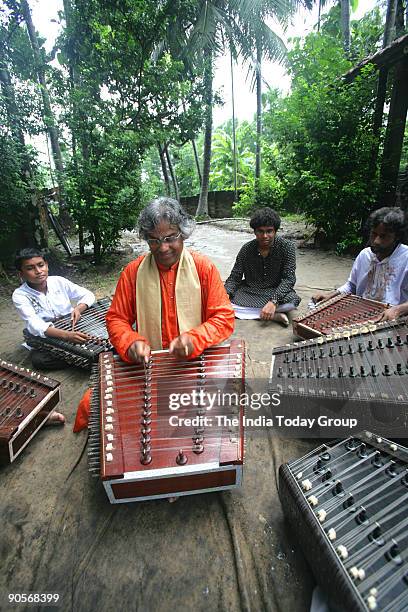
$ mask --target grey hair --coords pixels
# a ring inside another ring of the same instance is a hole
[[[178,227],[184,240],[191,235],[195,228],[195,221],[182,207],[177,200],[169,197],[159,197],[152,200],[141,212],[138,220],[139,234],[141,238],[147,240],[149,236],[162,221],[168,222],[170,224]]]

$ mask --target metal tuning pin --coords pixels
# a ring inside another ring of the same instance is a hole
[[[360,376],[363,377],[363,378],[368,376],[368,372],[366,371],[364,366],[362,366],[364,365],[360,366]]]
[[[379,375],[376,368],[375,364],[374,363],[371,367],[371,376],[376,377]]]
[[[354,354],[354,352],[355,352],[351,343],[349,343],[348,346],[348,354]]]
[[[385,345],[384,344],[383,340],[380,337],[378,340],[377,346],[378,344],[378,348],[383,349]]]
[[[343,484],[339,481],[337,481],[334,488],[334,494],[339,496],[343,496],[345,494]]]
[[[390,463],[390,465],[386,470],[386,472],[389,476],[394,477],[398,475],[397,467],[396,462],[392,460]]]
[[[401,554],[400,548],[398,544],[394,539],[393,543],[389,550],[385,553],[385,555],[388,559],[389,560],[394,562],[395,564],[400,565],[403,563],[403,557],[402,559],[400,552]]]
[[[404,373],[404,369],[403,371],[402,365],[401,363],[397,363],[396,369],[394,373],[397,375],[403,375]]]
[[[150,452],[149,453],[146,449],[142,449],[140,461],[142,465],[147,465],[151,463],[152,459]]]
[[[387,348],[394,348],[394,346],[395,346],[391,337],[388,337],[387,340]]]
[[[374,345],[373,347],[373,342],[374,341],[370,340],[369,339],[368,344],[367,350],[370,351],[374,351],[375,349]]]
[[[395,345],[398,346],[403,346],[403,343],[400,335],[398,335],[397,334],[396,339]]]
[[[389,376],[391,375],[390,366],[387,364],[384,365],[383,375],[385,376]]]
[[[374,456],[372,463],[375,467],[380,467],[383,465],[382,462],[382,456],[380,451],[377,451]]]
[[[343,346],[341,345],[339,345],[339,349],[338,352],[339,356],[343,356],[344,354]]]
[[[338,378],[340,378],[344,377],[344,373],[343,368],[344,367],[340,366],[338,368]]]
[[[366,509],[362,506],[356,517],[356,522],[359,524],[367,524],[370,522],[369,521]]]
[[[359,448],[357,453],[360,458],[366,458],[368,455],[367,447],[365,443],[362,443]]]
[[[345,446],[347,450],[352,451],[356,450],[360,445],[359,441],[353,438],[351,438],[346,442]]]
[[[180,449],[178,454],[176,458],[176,462],[177,464],[182,466],[186,464],[188,462],[188,458],[187,457],[184,453],[182,449]]]
[[[363,343],[359,342],[358,345],[358,352],[361,353],[365,352],[365,347]]]
[[[349,377],[354,378],[357,376],[357,375],[354,369],[354,366],[350,366],[349,371]]]

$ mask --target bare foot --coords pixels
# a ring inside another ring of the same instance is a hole
[[[65,418],[63,414],[54,411],[49,417],[47,421],[47,424],[52,425],[64,425],[65,423]]]
[[[178,497],[176,496],[172,497],[169,497],[168,500],[169,503],[173,503],[177,501],[178,499]]]
[[[284,326],[284,327],[288,327],[290,323],[289,324],[289,320],[286,314],[284,313],[276,313],[274,316],[273,321],[277,322]]]

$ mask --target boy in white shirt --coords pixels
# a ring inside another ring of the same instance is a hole
[[[19,252],[15,260],[16,266],[23,284],[13,292],[12,300],[20,316],[24,321],[29,332],[36,336],[59,338],[71,342],[80,344],[89,339],[87,335],[81,332],[75,331],[75,326],[84,311],[96,301],[93,293],[60,276],[48,276],[48,265],[46,257],[37,249],[27,248]],[[67,367],[65,363],[57,359],[47,351],[31,350],[32,363],[35,368],[56,369]],[[54,320],[71,312],[72,330],[59,330],[52,325]],[[77,304],[74,308],[72,302]]]

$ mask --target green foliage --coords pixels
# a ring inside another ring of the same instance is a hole
[[[292,93],[283,99],[275,90],[265,96],[264,139],[270,143],[264,159],[268,172],[277,173],[284,185],[285,191],[283,205],[285,209],[302,211],[308,220],[325,233],[329,242],[341,243],[343,249],[356,241],[361,224],[374,201],[374,181],[369,181],[371,152],[373,144],[372,127],[376,87],[376,76],[373,67],[366,67],[350,86],[343,83],[341,77],[353,65],[344,56],[338,24],[332,17],[336,9],[331,10],[321,33],[309,34],[303,42],[296,39],[288,56],[289,70],[292,76]],[[374,11],[370,18],[366,17],[359,25],[354,47],[363,57],[373,51],[380,34],[378,12]]]
[[[239,202],[233,205],[233,214],[238,217],[247,216],[254,210],[259,208],[268,207],[272,208],[278,211],[282,210],[283,199],[285,191],[281,180],[275,176],[265,174],[257,180],[253,179],[241,190]]]
[[[213,190],[234,189],[234,167],[233,144],[232,121],[228,121],[222,126],[216,129],[213,135],[212,152],[212,166],[210,178],[210,185]],[[251,125],[247,121],[240,123],[236,121],[236,146],[237,168],[237,187],[238,189],[249,182],[254,172],[255,162],[255,133]]]
[[[24,208],[30,198],[30,194],[27,185],[22,179],[22,154],[13,140],[0,131],[0,158],[2,161],[2,179],[0,182],[0,235],[2,240],[6,240],[9,236],[13,236],[21,224],[24,216]]]
[[[75,220],[88,233],[85,239],[93,244],[96,261],[99,262],[102,255],[113,248],[118,243],[121,229],[132,229],[141,207],[141,184],[138,166],[135,162],[135,152],[137,145],[134,134],[130,133],[123,135],[105,133],[94,136],[93,145],[86,158],[79,154],[73,160],[68,169],[67,194],[71,212]]]

